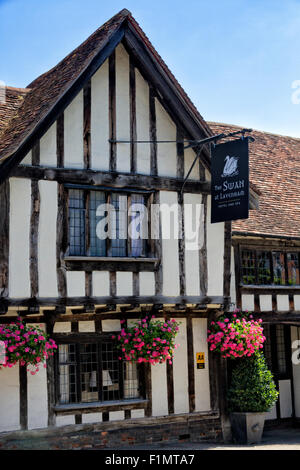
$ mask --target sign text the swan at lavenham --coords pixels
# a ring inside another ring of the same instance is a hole
[[[212,177],[211,189],[212,193],[211,216],[211,223],[248,218],[249,206],[249,170],[248,147],[248,139],[244,138],[217,145],[212,149],[211,171]]]

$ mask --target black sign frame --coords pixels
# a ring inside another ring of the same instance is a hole
[[[224,143],[212,146],[211,153],[211,223],[216,223],[249,218],[249,145],[247,136],[239,139],[228,141]]]

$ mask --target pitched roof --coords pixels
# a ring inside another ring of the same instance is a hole
[[[142,40],[148,51],[156,61],[167,76],[188,109],[194,120],[206,135],[210,135],[210,130],[202,117],[166,65],[129,11],[123,9],[93,33],[90,37],[54,67],[36,79],[28,85],[29,90],[22,104],[17,110],[2,134],[0,144],[0,163],[13,156],[27,138],[35,132],[38,127],[76,81],[86,70],[93,60],[123,25],[130,24],[138,36]]]
[[[6,86],[7,87],[3,87],[3,98],[1,92],[0,109],[0,135],[1,135],[11,119],[16,113],[18,109],[21,105],[26,95],[30,90],[28,89],[18,88]]]
[[[256,140],[249,145],[250,178],[260,193],[259,204],[259,209],[250,211],[249,218],[232,222],[232,230],[238,232],[247,232],[255,234],[268,234],[281,236],[300,237],[300,196],[299,192],[300,184],[300,139],[254,130],[251,134]],[[242,128],[222,123],[208,122],[210,128],[216,132],[231,132]]]

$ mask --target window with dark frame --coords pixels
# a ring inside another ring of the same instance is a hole
[[[119,353],[113,341],[105,340],[94,342],[89,342],[83,339],[83,342],[62,343],[58,343],[57,366],[57,402],[61,405],[67,404],[118,401],[126,399],[136,399],[141,397],[139,382],[139,372],[136,364],[119,360]]]
[[[149,211],[145,213],[148,202],[149,195],[147,194],[81,189],[68,189],[68,205],[69,245],[68,256],[124,257],[130,257],[141,258],[150,256],[150,252],[147,235],[148,227],[147,219]],[[106,233],[106,238],[100,235]],[[108,209],[113,206],[113,211]]]
[[[299,260],[300,252],[288,252],[260,250],[244,248],[241,251],[241,283],[244,285],[276,285],[295,286],[300,285]]]

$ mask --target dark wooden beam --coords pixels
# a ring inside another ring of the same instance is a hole
[[[65,255],[67,248],[68,243],[67,224],[67,198],[65,190],[63,184],[58,184],[58,201],[57,224],[57,239],[56,246],[57,268],[57,276],[58,294],[62,297],[66,297],[67,293],[67,287],[66,274],[64,260]]]
[[[90,169],[91,149],[91,80],[89,80],[84,87],[83,92],[83,102],[84,100],[83,109],[83,134],[84,156],[84,169]]]
[[[1,219],[0,228],[0,267],[1,265],[0,274],[0,297],[8,297],[9,293],[9,226],[10,198],[10,190],[9,181],[6,181],[0,185],[0,221]],[[5,310],[3,305],[0,310]]]
[[[109,134],[112,141],[116,141],[116,55],[114,50],[109,58]],[[117,148],[115,142],[110,142],[110,160],[109,167],[111,171],[115,171],[117,164]]]
[[[179,305],[193,304],[197,305],[216,304],[224,304],[228,299],[221,296],[184,296],[170,297],[161,295],[151,296],[117,296],[115,288],[115,278],[114,273],[110,273],[111,277],[111,289],[110,296],[100,297],[64,297],[38,298],[34,299],[28,298],[7,298],[6,301],[8,306],[17,307],[25,307],[32,306],[34,304],[38,306],[47,306],[63,307],[70,306],[83,306],[87,304],[102,305],[115,305],[122,304],[135,305],[139,304],[162,305],[166,304]]]
[[[177,178],[137,174],[131,174],[113,171],[105,171],[87,170],[85,171],[73,169],[32,167],[20,165],[12,171],[12,176],[17,177],[43,180],[56,181],[60,183],[96,186],[103,186],[120,188],[137,189],[149,191],[159,190],[176,191],[181,191],[183,180]],[[184,192],[193,193],[198,193],[210,194],[210,182],[187,181],[184,187]]]
[[[194,355],[193,334],[193,330],[192,319],[190,315],[188,315],[186,320],[187,324],[186,323],[187,343],[188,365],[188,385],[189,407],[189,412],[192,413],[195,411],[195,383],[194,360]]]
[[[39,166],[40,164],[40,140],[38,139],[34,144],[32,148],[32,165],[35,166]]]
[[[149,85],[149,126],[150,124],[149,133],[149,137],[151,142],[150,145],[150,172],[152,176],[157,176],[158,172],[157,161],[157,142],[156,119],[155,95],[153,87]]]
[[[203,194],[202,197],[202,210],[204,210],[203,228],[202,228],[204,236],[203,237],[203,244],[199,251],[199,269],[200,287],[200,291],[201,295],[206,295],[208,286],[208,277],[207,244],[207,195]]]
[[[19,366],[19,385],[20,407],[20,426],[21,430],[25,430],[28,429],[28,397],[27,374],[27,369],[26,365],[22,366]]]
[[[173,366],[173,362],[168,360],[167,359],[166,366],[167,390],[168,406],[168,413],[169,415],[174,414],[174,379]],[[164,318],[167,322],[170,318],[170,314],[166,312],[164,314]]]
[[[129,74],[130,94],[130,138],[131,142],[130,147],[130,156],[131,162],[130,166],[131,170],[131,173],[136,173],[137,169],[137,145],[135,142],[137,139],[137,134],[136,111],[136,84],[135,69],[134,62],[130,56],[130,70]]]
[[[31,206],[30,229],[30,277],[31,293],[31,297],[37,297],[38,295],[39,280],[38,273],[38,243],[39,225],[40,205],[40,201],[39,184],[37,180],[31,180]]]
[[[63,112],[58,116],[57,120],[56,131],[56,143],[57,161],[57,165],[60,169],[64,167],[64,114]]]
[[[231,221],[226,221],[224,225],[224,253],[223,276],[223,296],[230,297],[231,270]]]

